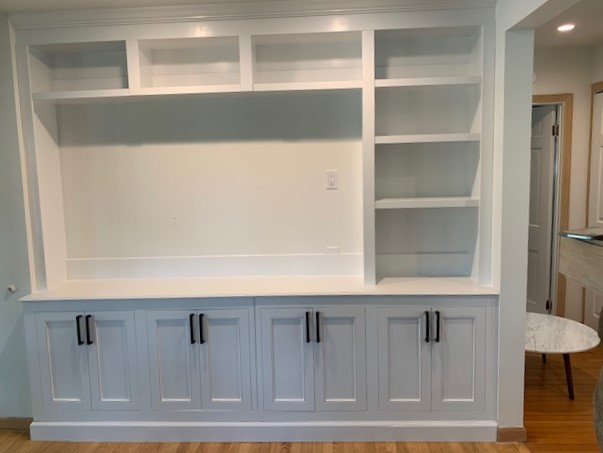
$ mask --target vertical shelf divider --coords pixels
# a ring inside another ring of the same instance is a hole
[[[253,91],[253,50],[251,36],[249,35],[239,35],[239,48],[240,60],[239,65],[240,69],[241,87],[242,91]]]
[[[127,73],[128,75],[128,89],[135,91],[141,87],[141,67],[139,47],[139,41],[132,39],[126,40]]]
[[[364,273],[365,285],[376,285],[375,206],[375,42],[374,31],[362,31],[362,108],[363,160],[363,211]]]

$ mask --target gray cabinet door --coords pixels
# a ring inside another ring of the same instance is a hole
[[[87,346],[85,340],[84,316],[76,312],[62,312],[60,313],[36,313],[38,349],[40,364],[40,375],[42,387],[43,405],[48,414],[59,414],[65,411],[84,410],[91,410]],[[83,343],[78,345],[77,326],[78,321],[80,325],[80,337]]]
[[[479,411],[484,409],[485,401],[485,362],[486,318],[485,309],[481,307],[433,307],[435,321],[437,312],[440,312],[440,342],[432,342],[432,378],[433,398],[432,409],[446,411],[456,410],[461,411]]]
[[[315,381],[316,411],[350,411],[367,410],[366,334],[365,311],[364,307],[330,307],[328,308],[316,308],[314,318],[316,330],[315,341]]]
[[[384,308],[378,309],[377,332],[368,333],[378,336],[379,409],[385,411],[429,411],[431,407],[431,344],[426,341],[426,327],[428,307],[404,306],[406,307]]]
[[[306,327],[306,314],[312,317],[312,308],[262,308],[260,311],[262,384],[263,396],[263,410],[298,411],[314,411],[314,375],[313,358],[314,342],[308,342]]]
[[[154,311],[147,314],[149,357],[152,397],[151,395],[152,410],[201,410],[201,392],[199,366],[198,338],[195,338],[195,345],[191,341],[191,320],[194,328],[197,315],[195,311]]]
[[[93,410],[136,410],[140,409],[139,394],[139,375],[136,342],[134,312],[127,312],[113,311],[111,312],[91,312],[86,315],[88,324],[90,328],[90,339],[92,344],[87,346],[88,352],[90,375],[90,385]]]
[[[201,370],[202,410],[227,410],[250,411],[252,407],[252,385],[251,360],[253,345],[250,329],[250,309],[246,308],[239,309],[223,309],[201,310],[197,319],[200,325],[199,331],[203,333],[204,343],[199,345]]]

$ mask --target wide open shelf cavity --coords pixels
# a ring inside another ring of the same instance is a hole
[[[453,142],[451,143],[422,143],[387,145],[377,145],[376,150],[375,180],[376,190],[376,199],[396,198],[470,197],[479,195],[478,173],[480,157],[480,144],[476,142]]]
[[[174,278],[268,275],[360,275],[362,271],[361,99],[360,91],[323,91],[319,92],[209,94],[197,96],[113,100],[110,104],[97,102],[70,104],[35,103],[35,113],[38,138],[40,162],[60,156],[58,164],[43,166],[40,192],[62,194],[44,203],[55,211],[42,213],[48,252],[66,267],[67,279]],[[338,191],[325,191],[325,170],[337,167],[341,184]],[[64,228],[65,250],[59,250],[51,235]]]
[[[392,136],[439,134],[478,134],[481,130],[481,90],[479,85],[453,85],[445,86],[388,87],[376,89],[375,124],[377,137]]]
[[[361,48],[361,32],[335,32],[333,33],[322,33],[254,36],[252,40],[254,59],[253,71],[255,87],[261,89],[263,84],[286,83],[345,82],[360,81],[362,77]]]
[[[207,37],[203,38],[167,39],[142,40],[138,41],[140,61],[140,69],[141,84],[142,88],[159,87],[179,87],[223,85],[240,85],[239,42],[239,37]]]
[[[128,79],[126,49],[125,41],[111,41],[107,42],[80,43],[37,45],[29,47],[29,60],[31,89],[32,93],[66,91],[93,90],[111,90],[128,88]]]
[[[390,30],[375,31],[375,79],[392,79],[442,77],[481,77],[481,56],[482,50],[481,27],[456,27],[452,28],[437,28]]]
[[[431,277],[474,277],[473,272],[475,267],[476,247],[478,235],[479,209],[470,207],[456,208],[382,210],[376,211],[376,273],[378,281],[384,278]]]

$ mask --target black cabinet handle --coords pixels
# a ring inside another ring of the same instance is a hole
[[[82,315],[78,315],[75,319],[76,324],[77,338],[77,344],[79,345],[83,345],[84,343],[81,336],[81,324],[80,326]]]
[[[85,319],[86,329],[86,341],[87,345],[92,345],[93,343],[92,339],[91,338],[91,331],[89,322],[92,317],[92,315],[86,315]]]
[[[310,338],[310,312],[306,312],[305,314],[306,330],[306,343],[310,343],[311,339]]]
[[[205,342],[204,333],[203,322],[204,314],[200,314],[199,317],[199,330],[200,340],[200,344],[204,344]]]
[[[438,311],[435,312],[436,316],[436,335],[435,342],[438,343],[440,342],[440,312]]]
[[[317,311],[316,314],[316,342],[319,343],[321,342],[320,331],[320,312]]]
[[[189,315],[189,319],[190,337],[190,342],[191,344],[195,344],[194,324],[194,313],[192,313]]]
[[[426,331],[425,342],[430,342],[430,313],[429,311],[425,311],[426,323]]]

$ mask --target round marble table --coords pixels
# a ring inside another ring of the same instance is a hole
[[[525,351],[541,353],[546,364],[546,354],[552,353],[563,354],[569,397],[573,401],[574,396],[570,357],[570,353],[582,352],[596,347],[600,341],[597,333],[594,329],[575,321],[551,315],[532,313],[526,313]]]

